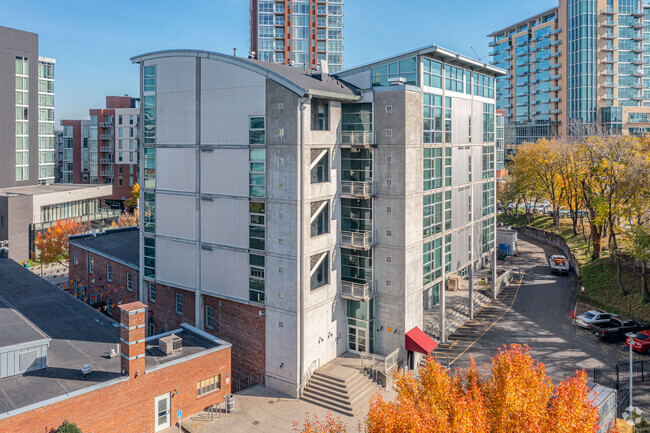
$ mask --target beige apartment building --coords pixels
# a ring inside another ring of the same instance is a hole
[[[650,132],[650,66],[648,53],[650,48],[648,7],[640,0],[559,0],[559,6],[489,34],[492,60],[492,64],[508,71],[507,75],[497,78],[497,109],[504,110],[506,151],[512,151],[517,144],[534,141],[542,137],[582,134],[586,127],[596,125],[610,133],[640,135]]]

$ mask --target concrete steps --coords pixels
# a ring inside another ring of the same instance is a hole
[[[469,304],[467,296],[448,296],[446,299],[446,312],[447,336],[454,332],[469,320]],[[439,341],[441,340],[440,319],[440,304],[429,310],[425,310],[424,315],[424,331],[431,336]],[[474,306],[475,314],[482,310],[485,306],[491,302],[491,298],[480,291],[474,291]]]
[[[345,377],[320,371],[316,371],[312,377],[301,398],[303,400],[349,416],[354,416],[362,410],[368,403],[371,395],[379,389],[379,386],[369,377],[358,371],[354,374],[350,374]]]

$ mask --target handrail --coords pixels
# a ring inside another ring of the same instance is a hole
[[[364,248],[370,248],[373,244],[373,240],[374,236],[372,231],[363,231],[355,232],[343,230],[341,232],[341,244],[348,246]]]
[[[343,195],[366,196],[370,196],[374,194],[374,181],[353,181],[341,180],[341,194]]]
[[[302,396],[305,388],[309,383],[312,377],[315,372],[320,366],[320,359],[315,359],[310,365],[303,376],[300,386],[299,391],[299,396]]]
[[[342,145],[361,146],[370,146],[376,144],[375,139],[375,131],[340,131],[340,141]]]
[[[375,291],[376,285],[374,281],[363,283],[358,283],[349,281],[341,280],[340,284],[341,292],[341,296],[365,301],[371,298],[376,294]]]
[[[372,375],[376,378],[378,373],[382,374],[387,380],[389,379],[388,374],[391,371],[398,365],[398,359],[400,351],[400,348],[396,348],[393,352],[386,356],[369,353],[360,353],[360,361],[361,369],[369,369]]]

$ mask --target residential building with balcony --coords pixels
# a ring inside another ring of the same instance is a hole
[[[113,194],[105,200],[109,205],[120,206],[130,195],[131,189],[137,181],[138,165],[139,100],[128,96],[106,96],[106,108],[89,110],[89,120],[64,120],[60,123],[64,126],[64,146],[67,152],[64,156],[64,179],[86,184],[113,184]]]
[[[339,72],[343,66],[343,0],[250,0],[251,57],[259,60],[312,69],[320,65],[323,60],[328,61],[330,72]]]
[[[0,95],[2,95],[0,102],[0,177],[0,188],[35,185],[54,182],[54,59],[39,57],[38,35],[33,33],[0,26]]]
[[[330,75],[309,70],[203,51],[173,50],[144,54],[131,59],[140,65],[142,130],[140,279],[141,302],[174,306],[175,313],[149,319],[150,329],[172,329],[184,320],[207,332],[215,332],[232,342],[233,375],[262,373],[266,386],[291,395],[300,395],[312,371],[348,352],[383,357],[395,356],[416,366],[419,357],[408,343],[414,334],[422,335],[424,310],[440,303],[441,340],[445,338],[445,287],[450,276],[465,276],[495,260],[495,151],[495,78],[505,72],[433,45],[405,54]]]
[[[543,137],[586,134],[596,126],[609,133],[639,135],[650,131],[647,119],[650,107],[650,68],[646,67],[650,44],[650,19],[648,13],[650,6],[644,6],[642,0],[559,0],[559,6],[490,34],[492,64],[508,71],[506,75],[497,79],[497,107],[505,112],[505,147],[512,152],[519,143],[531,142]]]

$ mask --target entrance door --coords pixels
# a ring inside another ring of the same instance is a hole
[[[170,394],[168,393],[155,398],[154,406],[155,412],[155,432],[165,428],[169,428],[171,424],[170,415]]]
[[[355,352],[368,352],[367,330],[368,329],[352,325],[348,325],[348,350]]]

